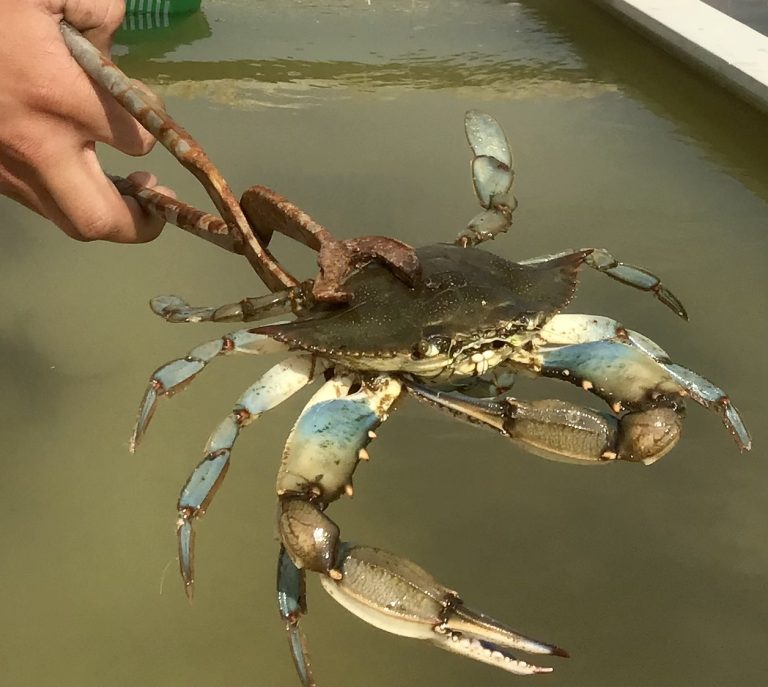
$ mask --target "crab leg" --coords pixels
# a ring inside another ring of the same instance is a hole
[[[599,316],[572,314],[554,316],[540,331],[540,335],[549,345],[564,346],[568,351],[558,348],[544,355],[549,356],[550,366],[556,368],[555,358],[575,353],[581,362],[580,369],[586,371],[584,358],[589,356],[589,350],[578,351],[574,346],[584,344],[596,343],[602,340],[627,345],[643,354],[646,358],[612,346],[598,347],[609,359],[614,358],[612,364],[626,371],[613,376],[613,381],[621,382],[625,372],[636,373],[642,368],[650,370],[654,367],[648,359],[655,361],[678,388],[678,395],[689,397],[707,409],[713,409],[721,415],[724,423],[742,450],[750,450],[751,439],[738,411],[724,391],[693,371],[672,362],[668,354],[650,339],[639,333],[625,328],[613,319]],[[573,382],[594,390],[594,379],[576,379],[570,375],[563,375],[565,371],[578,373],[577,369],[563,368],[561,372],[552,376],[566,376]],[[662,389],[651,391],[651,400],[655,394],[662,393]],[[659,378],[658,383],[665,387],[669,383]],[[591,363],[599,368],[601,364],[596,360]],[[651,376],[658,373],[648,372]]]
[[[367,458],[365,447],[373,436],[373,429],[386,419],[387,412],[399,395],[402,384],[389,376],[364,381],[360,390],[351,394],[353,379],[344,377],[331,380],[318,391],[303,412],[289,438],[278,479],[280,505],[278,526],[284,547],[279,564],[278,587],[281,615],[286,621],[293,657],[304,686],[312,684],[304,642],[298,627],[298,617],[305,612],[301,577],[283,560],[286,554],[297,568],[321,573],[323,586],[333,598],[358,617],[379,628],[402,636],[426,639],[440,647],[521,675],[552,671],[548,668],[533,666],[514,657],[510,651],[520,650],[538,654],[568,655],[559,648],[524,637],[494,619],[465,607],[457,594],[436,582],[428,573],[407,559],[367,546],[352,545],[339,540],[339,527],[322,511],[343,493],[351,494],[351,476],[360,458]]]
[[[385,374],[363,382],[359,390],[352,392],[356,380],[350,376],[335,377],[322,386],[305,407],[291,431],[286,444],[277,480],[277,492],[279,496],[302,495],[327,505],[344,493],[352,495],[352,476],[359,461],[368,459],[366,447],[375,435],[374,430],[387,419],[389,410],[401,393],[401,383]]]
[[[183,299],[174,295],[159,296],[151,299],[150,306],[155,314],[172,323],[196,323],[205,321],[218,322],[226,322],[239,321],[246,322],[264,319],[272,316],[298,312],[306,305],[306,291],[301,286],[254,298],[250,297],[243,299],[239,302],[217,306],[191,306]]]
[[[278,566],[278,598],[281,614],[286,623],[293,659],[303,684],[307,687],[312,684],[305,644],[298,625],[300,616],[307,612],[305,602],[299,602],[305,568],[330,575],[339,575],[335,568],[335,550],[340,530],[320,510],[343,493],[352,496],[352,475],[359,461],[369,459],[366,447],[375,436],[374,429],[386,420],[388,411],[400,393],[400,383],[390,377],[382,376],[365,384],[359,391],[352,393],[354,378],[347,376],[332,378],[312,397],[293,428],[287,442],[277,482],[277,489],[280,500],[278,527],[283,545]],[[284,562],[288,556],[295,570],[299,570],[301,577]]]
[[[465,116],[465,132],[474,156],[471,163],[473,184],[476,196],[484,210],[469,222],[466,229],[456,238],[456,244],[462,247],[474,246],[507,231],[512,223],[512,214],[517,206],[517,200],[509,192],[514,180],[514,162],[509,144],[501,127],[494,118],[487,114],[476,110],[469,110]]]
[[[739,413],[724,391],[696,373],[672,362],[660,355],[664,352],[650,340],[641,337],[647,348],[657,352],[657,357],[650,355],[642,347],[608,339],[542,349],[528,355],[527,366],[542,375],[566,380],[596,394],[608,402],[617,413],[623,409],[640,410],[663,405],[680,406],[684,398],[688,397],[706,408],[715,410],[721,417],[726,427],[742,451],[751,449],[751,439]]]
[[[426,640],[438,647],[519,675],[528,675],[552,672],[552,668],[530,664],[515,657],[514,650],[539,655],[552,655],[567,657],[568,653],[556,646],[527,637],[491,617],[467,607],[457,593],[441,584],[426,571],[411,561],[386,551],[371,547],[340,542],[337,555],[340,578],[325,576],[321,578],[322,585],[335,600],[355,615],[378,628],[402,636]]]
[[[305,581],[306,575],[304,570],[297,567],[289,557],[284,546],[281,546],[278,559],[277,576],[277,585],[278,603],[280,614],[286,625],[291,652],[298,675],[304,687],[316,687],[309,662],[305,636],[300,625],[300,618],[307,613]]]
[[[304,589],[305,568],[331,575],[339,529],[319,511],[343,493],[352,496],[352,475],[359,461],[368,459],[366,447],[375,436],[374,429],[387,418],[387,412],[400,394],[400,383],[386,375],[367,382],[358,391],[351,393],[355,379],[349,376],[338,376],[325,383],[310,400],[292,429],[285,448],[277,485],[280,502],[278,527],[283,544],[278,562],[278,605],[287,630],[293,660],[303,686],[311,687],[315,684],[310,669],[305,640],[299,624],[300,619],[306,612]]]
[[[577,314],[557,314],[542,326],[538,333],[547,346],[559,346],[586,343],[602,340],[609,340],[618,341],[635,347],[641,350],[650,357],[661,362],[670,362],[669,355],[659,346],[647,337],[633,330],[628,329],[617,320],[604,316]]]
[[[297,567],[305,567],[321,574],[321,583],[330,596],[352,613],[375,627],[401,636],[427,640],[440,648],[522,675],[551,672],[552,668],[536,666],[516,658],[513,651],[521,651],[541,655],[569,656],[563,649],[527,637],[492,618],[465,606],[458,594],[439,583],[426,571],[411,561],[392,553],[368,546],[351,544],[340,540],[338,526],[313,503],[296,499],[283,502],[280,525],[286,551]],[[291,644],[297,666],[307,667],[305,647],[291,636]],[[303,685],[311,684],[300,667]],[[291,604],[291,608],[300,609],[300,604]]]
[[[310,355],[300,355],[279,363],[270,369],[239,398],[230,414],[221,422],[208,439],[203,460],[195,469],[182,490],[178,503],[179,518],[177,524],[180,566],[187,596],[192,597],[194,578],[193,571],[194,539],[193,520],[203,516],[209,504],[223,480],[228,469],[232,449],[242,428],[259,418],[261,414],[277,406],[305,386],[313,381],[318,373],[323,371],[327,365]]]
[[[561,253],[533,258],[518,262],[522,265],[530,265],[540,263],[545,263],[552,259],[580,252],[588,252],[585,262],[588,266],[622,283],[643,291],[650,292],[661,302],[686,321],[688,316],[686,311],[680,300],[662,284],[659,278],[650,272],[642,268],[619,262],[609,253],[603,249],[597,248],[585,248],[587,249],[565,251]]]
[[[288,347],[262,334],[253,333],[249,330],[240,330],[202,344],[194,348],[185,356],[162,365],[152,374],[149,385],[142,400],[136,424],[129,443],[129,451],[134,452],[155,412],[157,402],[160,397],[169,397],[185,388],[215,357],[231,354],[254,354],[258,355],[283,351],[287,351]]]
[[[524,447],[529,452],[551,460],[584,465],[604,464],[612,459],[650,464],[662,457],[675,446],[680,437],[682,426],[682,410],[663,406],[627,413],[620,418],[571,403],[555,399],[527,402],[508,397],[503,399],[478,399],[455,393],[446,393],[420,385],[407,383],[408,391],[419,400],[464,420],[493,429]]]

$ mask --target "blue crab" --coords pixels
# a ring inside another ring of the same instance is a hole
[[[428,639],[439,646],[522,675],[550,670],[515,658],[513,650],[565,656],[561,649],[520,635],[494,619],[467,608],[458,597],[409,560],[378,549],[341,541],[338,527],[324,511],[334,500],[353,491],[353,473],[383,421],[405,393],[464,419],[493,428],[537,455],[584,464],[605,464],[618,460],[652,463],[668,452],[680,438],[684,398],[718,411],[741,448],[749,449],[749,436],[726,393],[695,373],[672,362],[663,350],[647,338],[606,317],[559,313],[574,296],[579,268],[586,265],[624,283],[649,292],[683,318],[687,315],[680,301],[649,272],[617,261],[605,251],[590,248],[516,262],[505,260],[476,246],[508,227],[515,203],[509,192],[513,178],[511,155],[502,130],[490,116],[476,111],[467,113],[466,128],[473,154],[473,180],[483,211],[454,243],[416,248],[421,278],[411,286],[376,261],[364,265],[343,282],[347,303],[312,300],[304,286],[226,306],[193,307],[174,295],[152,299],[153,312],[172,322],[254,320],[287,313],[295,314],[294,320],[245,328],[206,343],[155,371],[141,407],[131,447],[142,437],[159,398],[171,395],[191,381],[210,362],[221,355],[281,353],[285,357],[244,393],[207,442],[205,456],[181,491],[178,528],[181,571],[189,595],[193,586],[193,521],[205,512],[228,467],[232,450],[241,429],[305,386],[321,379],[323,384],[304,409],[289,436],[277,477],[278,529],[282,545],[278,569],[279,606],[290,633],[293,656],[304,684],[313,684],[299,623],[304,606],[304,572],[319,572],[325,590],[348,610],[379,628],[405,636]],[[526,402],[505,394],[511,378],[519,373],[555,377],[574,383],[606,400],[613,412],[602,412],[560,400]]]
[[[512,154],[502,128],[487,113],[467,112],[465,127],[472,154],[472,180],[482,209],[455,242],[415,248],[382,236],[336,242],[324,228],[268,188],[252,187],[237,204],[222,178],[190,137],[107,61],[64,26],[65,37],[82,67],[114,93],[205,184],[224,220],[115,178],[121,192],[134,194],[147,209],[221,246],[245,254],[273,293],[222,306],[194,307],[175,295],[152,299],[153,312],[171,322],[253,322],[290,313],[295,319],[240,329],[207,342],[155,370],[143,399],[130,447],[135,451],[160,400],[186,387],[213,359],[232,354],[279,354],[283,358],[244,392],[207,441],[203,458],[184,485],[178,503],[178,541],[181,576],[190,599],[194,588],[194,522],[206,512],[227,471],[239,432],[269,410],[313,383],[321,383],[289,433],[277,477],[279,551],[277,571],[278,603],[299,677],[305,686],[315,685],[300,621],[306,612],[305,571],[317,572],[327,593],[354,614],[387,632],[427,640],[440,647],[520,675],[551,672],[552,668],[529,664],[515,653],[568,656],[563,649],[522,635],[501,622],[466,606],[458,595],[411,561],[375,547],[346,543],[325,511],[334,501],[353,492],[353,476],[377,430],[402,398],[410,396],[457,417],[495,430],[532,453],[551,459],[591,465],[621,461],[652,463],[669,452],[680,439],[685,399],[716,411],[742,451],[751,449],[749,433],[725,392],[696,373],[677,364],[654,342],[608,317],[562,313],[575,294],[579,269],[585,265],[629,286],[648,292],[678,315],[688,318],[682,303],[650,272],[620,262],[603,249],[585,248],[511,263],[477,246],[509,229],[517,200],[510,194],[514,178]],[[609,410],[602,411],[560,400],[526,401],[509,395],[517,374],[557,378],[577,385],[608,403]],[[274,229],[318,249],[321,274],[302,284],[282,269],[265,248]]]

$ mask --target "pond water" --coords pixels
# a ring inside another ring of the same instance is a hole
[[[710,5],[763,34],[768,34],[768,2],[765,0],[705,0],[706,3]]]
[[[768,271],[768,145],[763,118],[590,6],[556,2],[296,2],[220,0],[168,31],[122,34],[122,67],[162,91],[174,116],[198,137],[238,191],[256,182],[274,187],[341,236],[381,233],[419,244],[452,239],[475,212],[461,119],[468,108],[486,109],[503,124],[516,152],[520,206],[513,231],[489,247],[505,257],[528,257],[580,246],[601,246],[662,276],[692,314],[685,324],[648,296],[588,273],[572,311],[609,314],[657,341],[677,359],[728,389],[753,433],[755,450],[742,457],[714,414],[691,406],[683,440],[673,453],[649,469],[629,464],[583,469],[530,457],[501,439],[409,402],[394,414],[370,449],[373,460],[358,471],[355,496],[332,507],[345,538],[392,549],[422,564],[474,606],[573,653],[541,681],[551,687],[762,685],[768,668],[768,514],[764,383]],[[285,404],[242,435],[228,478],[198,529],[197,595],[189,606],[176,571],[174,526],[177,492],[201,454],[205,438],[244,388],[273,361],[230,359],[217,363],[184,394],[163,403],[137,456],[127,454],[128,435],[149,374],[156,366],[229,329],[226,325],[171,326],[152,316],[145,303],[158,293],[178,293],[199,304],[226,302],[264,291],[244,261],[170,228],[151,246],[80,245],[3,198],[0,288],[2,470],[0,546],[0,684],[17,687],[297,684],[274,600],[274,480],[283,441],[306,395]],[[368,627],[334,604],[312,579],[306,628],[320,685],[502,685],[517,681],[501,672]],[[149,167],[188,201],[206,203],[194,180],[161,150],[138,162],[104,151],[104,166],[119,173]],[[282,261],[298,274],[311,275],[313,255],[284,241],[275,247]],[[522,386],[520,392],[585,398],[561,384]]]

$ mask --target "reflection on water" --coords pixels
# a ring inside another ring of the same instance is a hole
[[[268,84],[285,83],[330,87],[339,82],[363,88],[394,86],[413,88],[479,87],[507,92],[514,84],[518,90],[575,87],[587,81],[577,55],[556,40],[538,41],[541,25],[527,16],[518,3],[389,3],[385,5],[357,3],[322,4],[313,8],[304,5],[268,2],[250,10],[252,23],[238,31],[195,36],[186,24],[168,32],[165,40],[130,48],[120,65],[132,74],[151,83],[176,85],[185,81],[207,83],[196,92],[206,92],[216,80],[246,84],[252,81]],[[243,8],[236,3],[216,8],[218,23],[237,22]],[[123,32],[120,40],[135,37],[136,33]],[[259,37],[252,35],[252,27],[259,27]],[[338,41],[343,40],[343,51],[338,50]]]
[[[124,68],[133,74],[133,65],[144,64],[153,59],[160,58],[171,52],[179,46],[191,44],[212,34],[208,20],[203,12],[198,11],[188,14],[169,15],[161,21],[143,21],[144,14],[126,16],[122,27],[115,37],[113,51],[117,56],[129,54],[131,58],[125,58]]]
[[[383,428],[356,480],[355,498],[333,506],[346,538],[389,548],[420,562],[475,605],[573,652],[545,682],[556,687],[761,685],[764,681],[768,574],[764,400],[766,320],[766,157],[751,128],[758,120],[722,93],[658,55],[598,13],[557,12],[555,3],[349,3],[338,22],[337,4],[259,3],[231,0],[204,6],[210,34],[179,44],[129,46],[122,65],[154,83],[179,80],[231,87],[234,101],[168,85],[169,108],[204,144],[237,190],[262,182],[291,198],[341,236],[383,232],[416,244],[452,238],[474,211],[461,118],[468,107],[485,107],[505,125],[516,151],[520,205],[513,233],[490,247],[509,258],[596,244],[660,274],[690,309],[691,323],[679,322],[651,298],[589,274],[572,310],[609,314],[654,338],[677,359],[728,388],[754,434],[755,451],[741,458],[714,414],[691,407],[683,440],[675,452],[650,469],[626,464],[588,471],[524,455],[498,438],[407,402]],[[245,387],[273,361],[230,359],[218,362],[185,393],[163,404],[137,457],[127,454],[127,439],[139,398],[151,369],[223,330],[214,326],[170,326],[153,318],[144,304],[156,293],[179,293],[198,303],[224,302],[263,291],[244,262],[171,229],[152,245],[131,248],[73,243],[24,210],[3,199],[1,351],[3,466],[0,589],[5,621],[0,639],[0,685],[69,685],[296,684],[274,602],[274,479],[282,444],[305,396],[290,401],[242,435],[230,474],[199,529],[198,589],[194,606],[187,605],[175,568],[174,507],[179,488],[201,454],[206,436]],[[498,685],[516,678],[367,627],[338,608],[313,581],[307,630],[320,684]],[[159,150],[144,163],[188,200],[206,202],[194,181]],[[289,267],[309,275],[314,257],[284,241],[275,248]],[[350,64],[376,69],[395,64],[390,82],[338,77]],[[593,88],[589,97],[519,86],[556,82]],[[299,76],[277,71],[262,80],[254,67],[271,61],[285,70],[300,57]],[[552,382],[525,386],[533,392],[583,398]],[[138,164],[106,151],[105,165],[123,174]],[[238,105],[238,92],[262,103],[256,111]],[[475,83],[479,54],[494,68]],[[304,94],[314,107],[278,108]]]
[[[670,123],[676,136],[694,142],[700,149],[764,199],[768,199],[768,166],[754,164],[755,160],[768,159],[768,139],[765,135],[765,115],[743,102],[724,93],[722,88],[682,63],[672,59],[645,38],[627,30],[620,21],[588,3],[562,3],[557,0],[527,0],[525,4],[542,21],[578,45],[587,78],[617,84],[629,95]],[[710,116],[701,117],[704,111]]]

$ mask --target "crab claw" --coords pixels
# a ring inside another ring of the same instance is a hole
[[[439,583],[426,571],[412,562],[389,552],[366,546],[341,544],[337,566],[341,573],[340,579],[323,576],[322,583],[327,592],[347,610],[380,629],[402,636],[428,640],[436,646],[503,669],[512,673],[523,675],[552,672],[552,668],[533,665],[519,659],[512,654],[512,650],[567,657],[567,652],[555,646],[525,637],[490,617],[465,607],[457,594]]]

